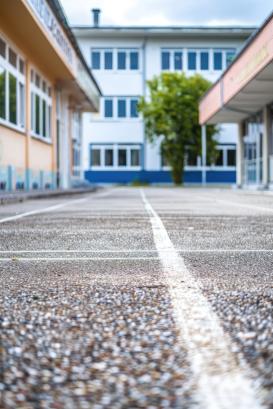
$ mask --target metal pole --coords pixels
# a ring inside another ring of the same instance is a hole
[[[202,185],[205,186],[206,184],[206,159],[207,155],[206,138],[206,125],[202,125],[201,129],[202,137]]]

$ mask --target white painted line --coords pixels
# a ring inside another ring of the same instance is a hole
[[[73,200],[69,200],[63,203],[62,203],[44,208],[39,209],[27,212],[12,216],[6,218],[0,219],[0,223],[4,223],[10,221],[17,220],[21,218],[33,215],[44,213],[51,212],[60,208],[71,205],[76,203],[80,203],[87,202],[89,198],[84,198]],[[115,189],[110,189],[105,192],[101,192],[95,193],[92,197],[92,198],[96,197],[103,198],[111,194]]]
[[[172,300],[176,321],[179,329],[182,344],[187,347],[190,362],[197,390],[198,407],[206,409],[258,409],[263,408],[259,400],[257,386],[252,383],[249,376],[250,370],[245,363],[239,366],[232,352],[230,339],[223,329],[217,316],[213,311],[207,300],[203,295],[196,281],[187,269],[183,259],[174,247],[161,220],[147,199],[142,189],[141,191],[142,199],[147,212],[150,217],[155,243],[162,264]],[[166,254],[165,250],[169,250]]]
[[[273,212],[273,208],[263,207],[264,206],[251,205],[235,202],[227,200],[217,199],[217,202],[220,203],[227,204],[238,207],[246,208],[255,210],[259,210],[268,212],[272,213]]]
[[[0,258],[0,262],[16,262],[29,261],[27,262],[36,261],[48,261],[46,262],[52,261],[56,262],[59,261],[63,261],[67,262],[72,261],[78,261],[82,262],[87,261],[127,261],[125,262],[132,261],[142,261],[155,260],[159,260],[159,257],[124,257],[65,257],[29,257],[9,257],[4,258]]]
[[[71,200],[67,201],[64,203],[62,203],[44,208],[39,209],[30,211],[29,212],[21,213],[17,215],[8,217],[6,218],[0,219],[0,223],[5,223],[5,222],[17,220],[21,218],[33,215],[50,212],[72,204],[85,202],[88,199],[84,198],[81,198],[83,199]]]
[[[158,252],[158,250],[148,249],[138,249],[110,250],[112,249],[104,250],[84,250],[79,249],[71,250],[64,250],[60,249],[56,250],[50,249],[40,249],[36,250],[0,250],[0,254],[25,254],[33,253],[31,254],[48,253],[61,253],[65,254],[82,253],[88,253],[95,254],[99,253],[104,254],[111,253],[116,254],[123,253],[121,254],[140,253],[151,253]],[[183,253],[240,253],[273,253],[273,249],[183,249],[175,248],[176,252]],[[167,253],[174,251],[166,249],[167,250],[162,249],[161,253]]]

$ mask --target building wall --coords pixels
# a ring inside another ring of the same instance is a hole
[[[183,53],[183,70],[188,76],[198,72],[212,82],[217,80],[225,67],[224,63],[221,70],[213,70],[213,50],[233,50],[237,53],[243,43],[241,39],[236,40],[221,39],[205,40],[201,37],[190,40],[185,38],[167,38],[167,36],[159,38],[130,37],[125,31],[123,36],[116,37],[110,34],[106,37],[105,32],[101,38],[97,32],[95,36],[78,35],[78,40],[83,53],[91,67],[91,50],[98,51],[113,51],[113,64],[115,68],[110,70],[93,68],[93,73],[101,88],[104,96],[101,101],[100,115],[85,114],[83,124],[84,145],[83,163],[87,178],[92,181],[105,182],[129,181],[135,179],[137,174],[141,179],[148,177],[149,181],[165,182],[170,180],[168,169],[163,167],[160,151],[160,140],[152,145],[145,140],[144,124],[141,118],[119,118],[115,115],[116,105],[114,101],[114,118],[104,118],[104,100],[111,97],[116,101],[117,97],[138,97],[142,95],[147,96],[148,92],[146,81],[162,73],[161,58],[161,50],[170,50],[181,49]],[[92,166],[90,151],[107,145],[120,146],[138,144],[141,152],[141,162],[137,170],[131,166],[119,167],[114,164],[112,168],[105,166]],[[235,183],[235,165],[227,167],[227,149],[236,149],[237,127],[233,125],[222,125],[218,137],[219,149],[223,149],[224,162],[222,166],[209,167],[210,175],[208,180],[220,183]],[[123,71],[116,69],[117,59],[117,50],[135,49],[139,50],[139,69],[135,71],[129,70]],[[209,50],[210,69],[205,71],[197,70],[187,70],[187,50],[204,50]],[[201,159],[198,159],[195,167],[186,167],[187,179],[194,182],[202,181],[200,175],[201,167]],[[103,54],[101,54],[101,64],[103,65]],[[143,171],[147,173],[145,177]]]

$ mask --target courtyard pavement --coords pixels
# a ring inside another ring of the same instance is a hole
[[[154,187],[140,188],[118,187],[105,189],[95,193],[78,196],[30,201],[0,207],[0,356],[1,373],[0,378],[1,408],[110,409],[158,408],[242,409],[273,408],[273,196],[217,189]]]

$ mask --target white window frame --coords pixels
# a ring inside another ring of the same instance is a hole
[[[191,47],[187,48],[183,47],[161,47],[160,50],[160,57],[164,51],[170,53],[170,69],[162,69],[162,64],[160,70],[163,72],[176,72],[195,73],[197,72],[201,74],[204,73],[219,73],[223,71],[227,68],[226,60],[226,56],[228,52],[234,52],[236,56],[237,49],[234,47],[227,48],[215,47],[202,47],[197,48]],[[188,70],[188,52],[196,52],[196,70]],[[214,52],[222,52],[222,70],[214,70]],[[182,70],[176,70],[174,67],[174,56],[175,52],[182,52]],[[201,52],[208,52],[209,60],[209,65],[207,70],[201,70]],[[162,63],[160,58],[160,65]]]
[[[26,69],[26,65],[25,58],[18,50],[16,46],[5,36],[1,33],[0,37],[2,41],[6,43],[6,54],[5,58],[0,54],[0,63],[1,67],[5,70],[5,108],[6,118],[0,118],[0,124],[7,126],[21,132],[25,132],[26,115],[25,111],[26,99],[26,75],[24,71],[23,75],[20,71],[20,59],[24,64],[24,70]],[[9,120],[10,113],[9,104],[9,73],[13,75],[16,79],[16,124],[15,124]],[[16,67],[9,63],[9,49],[16,53],[17,58],[17,62]],[[20,88],[21,84],[23,91],[23,97],[21,100]]]
[[[141,144],[129,144],[131,145],[125,144],[92,144],[89,148],[89,168],[92,170],[104,171],[115,170],[141,170],[141,153],[142,149]],[[100,150],[100,160],[101,166],[93,166],[90,160],[91,158],[91,152],[93,149]],[[137,166],[131,166],[131,150],[139,150],[139,154],[140,164]],[[113,151],[113,166],[105,166],[105,150],[112,149]],[[125,149],[126,151],[126,166],[118,166],[118,150]]]
[[[31,103],[31,136],[42,141],[50,143],[52,142],[52,89],[53,87],[51,83],[47,80],[41,74],[35,67],[31,66],[31,71],[32,69],[34,81],[30,81]],[[33,102],[32,100],[34,95],[39,95],[40,113],[40,119],[39,123],[40,127],[40,134],[36,133],[35,128],[36,124],[35,97]],[[43,120],[43,114],[42,112],[43,100],[47,101],[46,102],[46,136],[42,136]],[[40,87],[37,86],[35,82],[36,75],[40,76]],[[42,85],[44,81],[46,85],[46,92],[43,92]],[[49,97],[48,92],[47,92],[50,87],[51,91],[51,95]],[[51,114],[49,117],[49,111],[50,110]]]
[[[97,71],[101,71],[105,73],[113,73],[113,72],[121,74],[124,73],[130,73],[132,74],[141,72],[142,60],[142,55],[140,47],[118,47],[114,48],[104,47],[90,47],[90,65],[92,70]],[[138,52],[138,69],[130,69],[130,52]],[[112,65],[112,69],[105,69],[104,54],[106,52],[112,52],[113,58]],[[96,69],[92,68],[92,52],[100,52],[100,68]],[[126,56],[125,57],[125,69],[118,69],[118,52],[125,52]]]
[[[119,96],[105,96],[100,99],[100,108],[101,116],[100,120],[102,120],[107,122],[116,121],[114,122],[120,121],[124,122],[125,121],[132,121],[136,122],[141,120],[140,115],[136,117],[131,117],[131,100],[135,100],[139,101],[140,97],[138,96],[125,96],[121,95]],[[124,117],[119,117],[118,114],[118,100],[120,100],[121,99],[126,101],[126,116]],[[111,117],[106,117],[105,114],[105,100],[112,100],[113,106],[113,116]],[[92,119],[95,120],[95,118]]]

